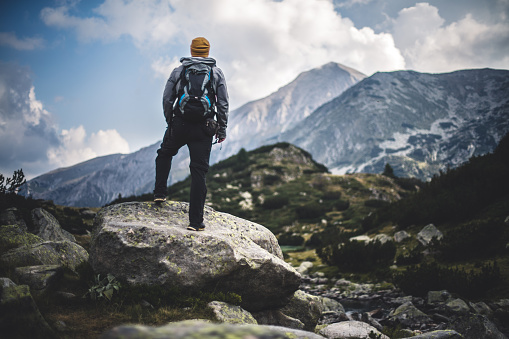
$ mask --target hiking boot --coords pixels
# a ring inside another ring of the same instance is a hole
[[[197,231],[204,231],[205,227],[204,223],[202,221],[202,223],[195,225],[197,224],[190,224],[187,228],[188,230]]]
[[[155,194],[154,197],[154,202],[162,202],[166,201],[166,196],[163,194]]]

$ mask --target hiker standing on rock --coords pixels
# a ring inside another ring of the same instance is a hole
[[[210,43],[203,36],[193,39],[190,48],[192,57],[184,57],[179,61],[183,64],[173,70],[167,82],[163,96],[163,106],[165,118],[168,125],[156,159],[156,176],[154,194],[154,202],[162,202],[166,200],[168,176],[171,168],[171,161],[181,147],[187,144],[190,155],[191,189],[190,191],[189,230],[199,231],[204,230],[203,213],[207,190],[205,177],[209,167],[209,161],[213,137],[217,137],[215,142],[220,143],[225,140],[229,106],[227,88],[225,78],[221,69],[217,67],[215,59],[209,57]]]

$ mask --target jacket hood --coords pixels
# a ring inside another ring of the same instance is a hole
[[[195,64],[205,64],[212,67],[216,65],[216,61],[214,58],[206,57],[182,57],[180,60],[181,64],[186,67]]]

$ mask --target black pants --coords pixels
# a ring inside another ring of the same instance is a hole
[[[191,225],[197,225],[203,222],[203,211],[207,192],[206,183],[206,177],[209,167],[209,161],[212,144],[212,137],[205,134],[205,127],[203,123],[198,124],[186,122],[179,118],[175,117],[171,127],[171,132],[167,128],[156,159],[156,177],[154,195],[166,195],[167,187],[167,181],[171,166],[172,159],[177,153],[182,146],[187,145],[190,153],[190,162],[191,182],[190,199],[189,220]]]

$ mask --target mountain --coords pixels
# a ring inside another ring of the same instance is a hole
[[[321,67],[302,73],[292,82],[265,98],[250,102],[230,113],[228,136],[223,149],[219,152],[219,146],[214,147],[211,156],[211,165],[238,152],[241,148],[252,149],[260,145],[269,143],[283,130],[289,129],[324,103],[336,97],[349,87],[363,79],[365,75],[348,67],[335,63],[329,63]],[[30,194],[33,198],[51,200],[60,205],[97,207],[106,204],[121,195],[128,196],[151,192],[153,188],[155,172],[154,162],[161,141],[128,155],[115,154],[94,159],[66,168],[59,169],[34,178],[28,182],[28,190],[22,194]],[[173,160],[169,183],[175,183],[189,176],[189,156],[187,148],[183,147]],[[161,136],[165,127],[161,126]]]
[[[289,130],[311,114],[315,110],[323,104],[333,99],[366,77],[364,74],[340,64],[331,62],[318,68],[302,73],[293,81],[267,97],[246,104],[231,113],[228,131],[228,149],[222,154],[217,154],[216,159],[223,159],[238,152],[242,147],[249,151],[263,145],[274,143],[282,132]]]
[[[396,175],[417,177],[421,179],[429,179],[440,171],[460,165],[471,157],[493,151],[499,141],[509,130],[509,70],[478,69],[458,71],[444,74],[427,74],[410,71],[402,71],[386,73],[377,73],[345,91],[342,95],[325,104],[290,130],[283,133],[278,140],[290,142],[310,152],[317,161],[324,164],[335,174],[359,172],[381,173],[387,162],[393,167]]]
[[[155,155],[160,143],[157,143],[130,154],[114,154],[96,158],[68,167],[55,170],[28,181],[28,189],[20,193],[24,195],[29,195],[36,199],[52,200],[56,204],[67,206],[92,207],[102,206],[121,195],[122,196],[145,193],[153,189],[155,166]]]

